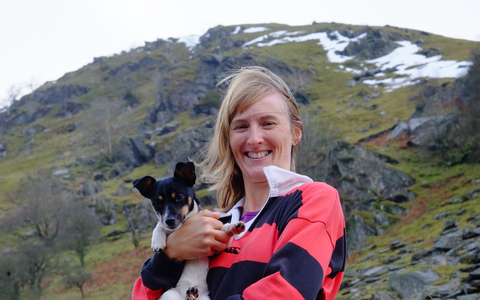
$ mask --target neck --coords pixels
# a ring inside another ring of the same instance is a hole
[[[245,195],[244,212],[255,212],[260,210],[263,206],[268,198],[270,188],[267,181],[260,183],[251,183],[245,184]]]

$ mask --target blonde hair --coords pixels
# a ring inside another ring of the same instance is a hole
[[[295,171],[295,160],[300,144],[294,130],[296,128],[303,130],[298,106],[291,91],[283,80],[268,69],[261,67],[245,67],[236,71],[220,81],[217,85],[228,84],[228,89],[220,108],[218,115],[213,138],[207,146],[205,159],[200,165],[205,167],[202,176],[203,182],[213,184],[209,190],[217,190],[217,201],[222,211],[227,211],[233,207],[235,203],[245,195],[243,178],[242,173],[235,161],[231,150],[229,141],[230,123],[238,112],[242,113],[255,103],[274,93],[280,94],[291,120],[292,133],[296,142],[291,151],[290,171]]]

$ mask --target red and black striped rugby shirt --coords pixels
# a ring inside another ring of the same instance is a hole
[[[246,224],[248,229],[243,233],[234,237],[229,247],[219,255],[211,259],[207,281],[211,299],[286,299],[334,299],[342,281],[346,257],[345,221],[338,193],[335,189],[325,183],[313,182],[310,178],[272,166],[263,168],[270,186],[269,198],[257,216]],[[132,299],[157,299],[164,291],[175,285],[183,269],[183,264],[169,260],[163,253],[156,253],[153,257],[145,262],[141,273],[142,277],[137,280],[133,292]],[[235,222],[239,220],[243,204],[243,199],[222,218]]]

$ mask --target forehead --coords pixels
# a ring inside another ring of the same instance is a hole
[[[253,103],[248,106],[240,107],[234,115],[233,114],[232,123],[236,120],[243,119],[247,117],[261,117],[265,116],[288,117],[288,112],[285,101],[280,94],[274,93],[261,98],[257,101]]]

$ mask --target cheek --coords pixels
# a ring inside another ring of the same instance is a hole
[[[230,150],[234,155],[240,151],[241,144],[240,141],[240,137],[237,135],[232,135],[229,140]]]

